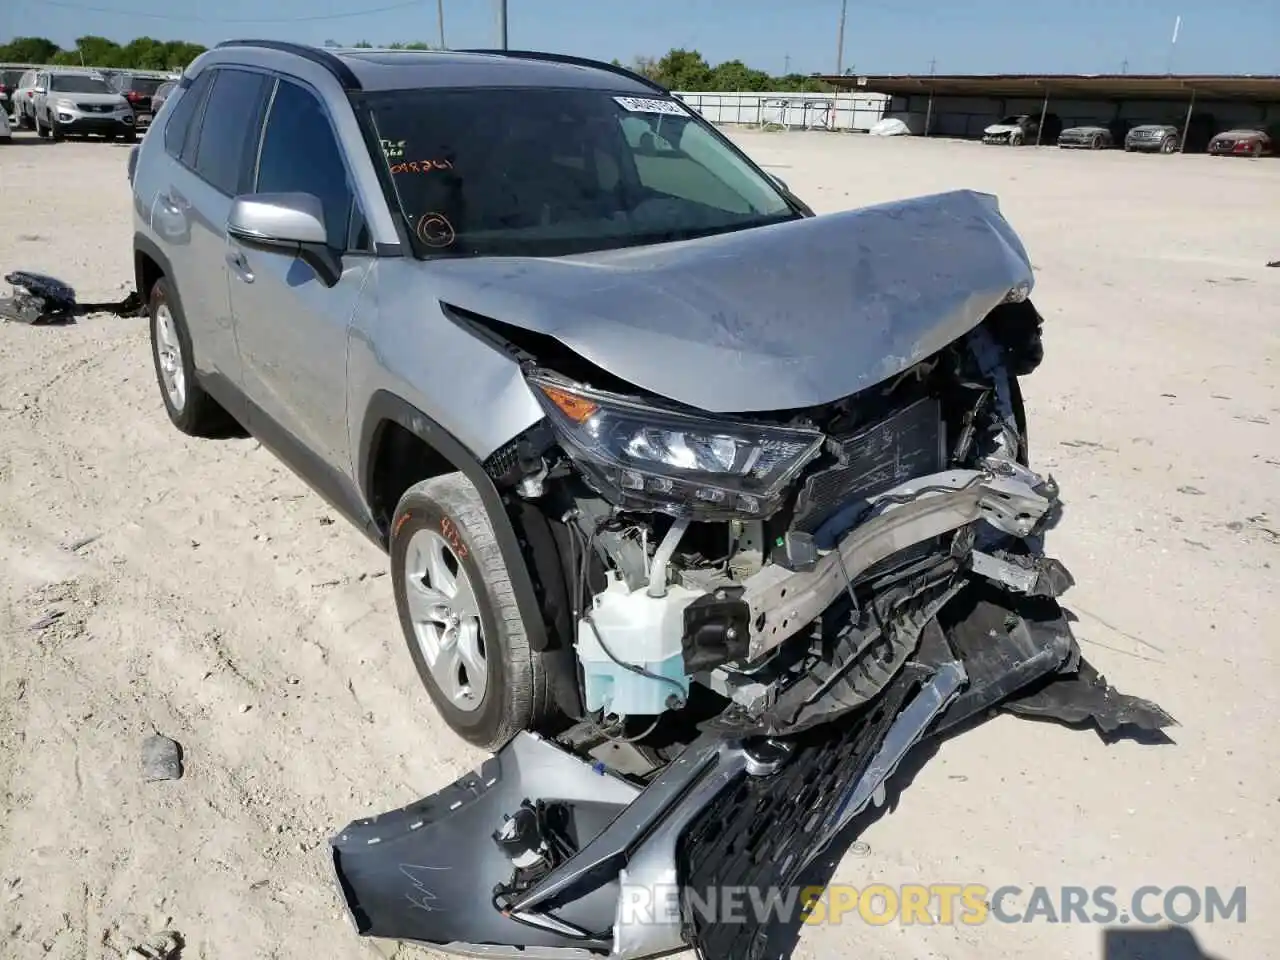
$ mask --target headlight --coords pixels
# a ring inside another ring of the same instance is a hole
[[[665,409],[577,384],[546,371],[532,371],[527,377],[565,448],[590,481],[608,500],[625,509],[644,509],[704,519],[738,516],[765,517],[779,509],[786,486],[821,449],[824,435],[815,430],[731,422]]]

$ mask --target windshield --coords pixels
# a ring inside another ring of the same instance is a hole
[[[403,213],[417,256],[464,255],[551,256],[684,239],[769,224],[800,217],[772,183],[674,100],[615,96],[599,91],[536,89],[399,91],[370,97],[368,110],[392,182],[393,205]]]
[[[1014,126],[1026,119],[1026,115],[1014,115],[1003,118],[997,122],[997,125]]]
[[[103,79],[92,76],[66,75],[55,75],[50,77],[49,90],[53,92],[96,94],[106,94],[112,92]]]
[[[12,88],[17,86],[20,81],[22,75],[22,71],[0,71],[0,85]]]

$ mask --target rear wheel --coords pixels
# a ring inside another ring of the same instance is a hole
[[[494,752],[519,731],[542,728],[556,715],[541,654],[531,649],[505,562],[485,507],[473,485],[459,472],[420,482],[404,493],[394,514],[390,549],[392,581],[399,617],[413,663],[440,715],[460,738]]]
[[[234,424],[230,416],[202,387],[196,379],[189,333],[180,309],[173,295],[167,278],[161,277],[152,287],[148,303],[154,367],[167,414],[174,426],[187,435],[199,437],[223,436],[234,430]]]

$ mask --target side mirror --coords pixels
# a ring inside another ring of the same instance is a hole
[[[335,286],[342,274],[341,257],[328,246],[322,203],[316,196],[306,193],[245,194],[234,199],[228,218],[227,227],[228,235],[244,246],[263,251],[295,256],[313,269],[322,283],[329,287]]]

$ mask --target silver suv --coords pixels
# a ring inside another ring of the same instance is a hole
[[[47,70],[37,74],[32,104],[34,128],[39,136],[59,140],[68,135],[100,135],[108,139],[122,138],[128,142],[136,139],[135,115],[133,109],[123,95],[112,89],[100,74],[83,71]]]
[[[149,304],[155,369],[168,416],[179,430],[204,437],[247,428],[389,554],[396,604],[413,663],[446,722],[470,742],[496,748],[521,730],[557,728],[569,718],[630,741],[671,714],[780,733],[831,720],[879,695],[957,581],[1039,570],[1036,535],[1056,512],[1056,488],[1028,470],[1018,378],[1039,363],[1039,318],[1027,297],[1034,279],[1025,251],[991,197],[962,191],[819,218],[704,120],[649,80],[603,63],[536,53],[325,50],[267,41],[230,41],[196,58],[131,158],[137,288]],[[992,552],[1016,540],[1020,564],[963,565],[975,538],[949,534],[987,518]]]

